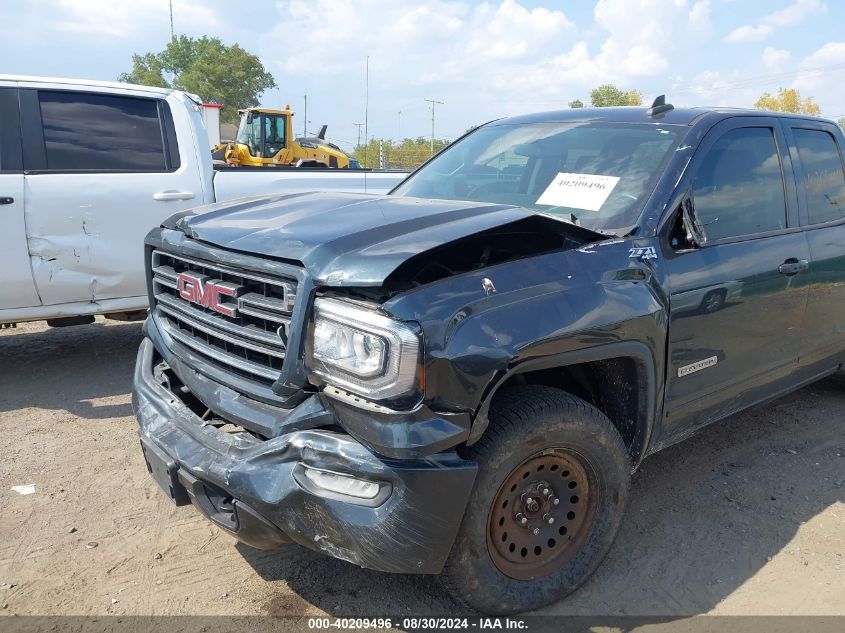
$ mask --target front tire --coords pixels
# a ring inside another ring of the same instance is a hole
[[[462,603],[485,614],[508,614],[532,610],[553,603],[575,590],[592,574],[607,553],[618,531],[627,501],[630,478],[630,461],[620,435],[605,415],[586,402],[560,390],[544,386],[531,385],[515,388],[497,396],[491,409],[489,428],[478,442],[467,450],[479,465],[478,476],[462,524],[441,578],[448,589]]]
[[[724,307],[726,296],[726,291],[723,289],[708,292],[702,300],[700,308],[704,313],[709,314],[717,311]]]

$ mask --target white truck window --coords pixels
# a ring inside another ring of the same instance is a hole
[[[167,170],[164,138],[157,100],[101,94],[93,94],[65,91],[38,91],[42,118],[48,171],[135,171],[158,172]]]

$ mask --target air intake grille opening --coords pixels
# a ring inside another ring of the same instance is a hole
[[[153,294],[162,327],[167,335],[223,370],[266,385],[272,384],[278,377],[285,359],[292,312],[295,304],[297,287],[295,280],[272,278],[236,270],[220,264],[197,260],[157,250],[152,253]]]

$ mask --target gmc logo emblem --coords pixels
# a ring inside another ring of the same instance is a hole
[[[180,297],[188,301],[210,309],[229,317],[235,317],[237,313],[237,304],[224,302],[226,297],[235,298],[239,289],[237,286],[225,282],[187,273],[179,273],[177,280],[177,291]]]

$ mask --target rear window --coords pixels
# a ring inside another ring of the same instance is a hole
[[[58,91],[39,91],[39,97],[48,169],[63,171],[167,171],[165,144],[157,100],[152,99]]]
[[[802,167],[809,223],[816,224],[838,220],[845,216],[845,174],[836,142],[831,134],[822,130],[792,129]]]

